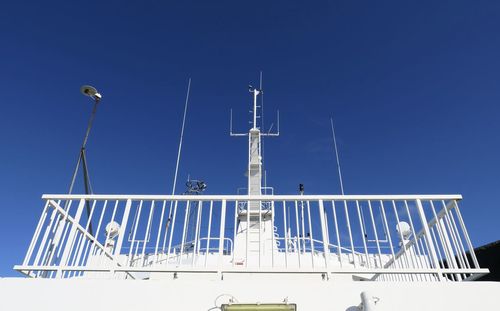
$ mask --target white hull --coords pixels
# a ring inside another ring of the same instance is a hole
[[[60,280],[8,278],[0,279],[0,310],[80,310],[84,311],[93,310],[210,310],[228,302],[231,294],[239,303],[280,303],[285,299],[297,305],[297,310],[304,311],[310,310],[353,311],[361,302],[360,293],[367,292],[379,298],[375,310],[403,310],[407,311],[438,310],[499,310],[498,297],[500,290],[500,283],[492,282],[434,282],[351,282],[344,280],[345,276],[334,277],[329,280],[323,280],[321,275],[259,274],[224,274],[221,281],[216,274],[208,275],[197,274],[179,274],[175,280],[170,273],[169,279],[144,281],[100,279],[64,279]]]

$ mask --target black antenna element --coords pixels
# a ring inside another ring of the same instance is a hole
[[[196,227],[195,223],[199,213],[199,201],[195,201],[187,206],[188,210],[188,223],[186,227],[186,239],[183,243],[183,247],[185,251],[189,250],[194,249],[195,244],[194,243]],[[193,180],[189,178],[186,184],[187,190],[183,193],[186,195],[198,195],[205,191],[207,187],[206,183],[201,180]]]
[[[186,183],[187,190],[186,190],[185,194],[199,194],[204,191],[206,190],[207,186],[205,182],[201,180],[191,180],[189,179]]]

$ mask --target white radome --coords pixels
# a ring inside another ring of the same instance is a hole
[[[109,223],[108,223],[105,228],[106,232],[110,239],[112,239],[118,236],[119,232],[120,226],[117,222],[113,221]]]
[[[396,225],[396,229],[398,233],[399,233],[404,237],[402,238],[407,239],[411,234],[411,229],[410,225],[406,222],[402,221]]]

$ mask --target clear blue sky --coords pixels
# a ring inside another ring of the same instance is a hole
[[[229,109],[234,108],[235,128],[246,132],[251,97],[247,90],[248,83],[258,83],[259,69],[264,71],[266,124],[280,108],[282,137],[265,141],[265,159],[269,182],[280,194],[296,193],[297,183],[305,183],[307,193],[339,193],[328,118],[334,114],[347,194],[461,193],[464,197],[461,207],[474,245],[478,246],[500,238],[498,195],[500,183],[500,9],[499,1],[367,1],[304,2],[280,1],[186,1],[167,3],[162,1],[30,2],[3,2],[0,15],[0,276],[16,275],[11,266],[21,263],[42,208],[42,193],[66,193],[91,108],[91,102],[79,93],[80,84],[93,84],[104,94],[87,150],[90,172],[95,193],[129,193],[164,194],[171,190],[186,86],[189,76],[193,81],[180,174],[182,182],[188,174],[207,181],[209,194],[230,194],[245,183],[247,140],[228,137]]]

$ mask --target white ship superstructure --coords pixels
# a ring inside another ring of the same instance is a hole
[[[27,278],[0,279],[0,309],[7,310],[22,304],[26,309],[53,310],[65,309],[80,310],[147,310],[318,310],[468,310],[472,308],[500,310],[495,294],[500,293],[500,284],[492,282],[471,282],[489,271],[479,266],[458,203],[463,198],[459,195],[278,195],[263,192],[263,180],[261,142],[262,136],[278,134],[262,133],[258,125],[257,103],[261,90],[251,89],[253,104],[253,123],[248,133],[232,135],[248,137],[248,182],[246,195],[87,195],[47,194],[42,197],[45,203],[37,226],[23,262],[13,267]]]

